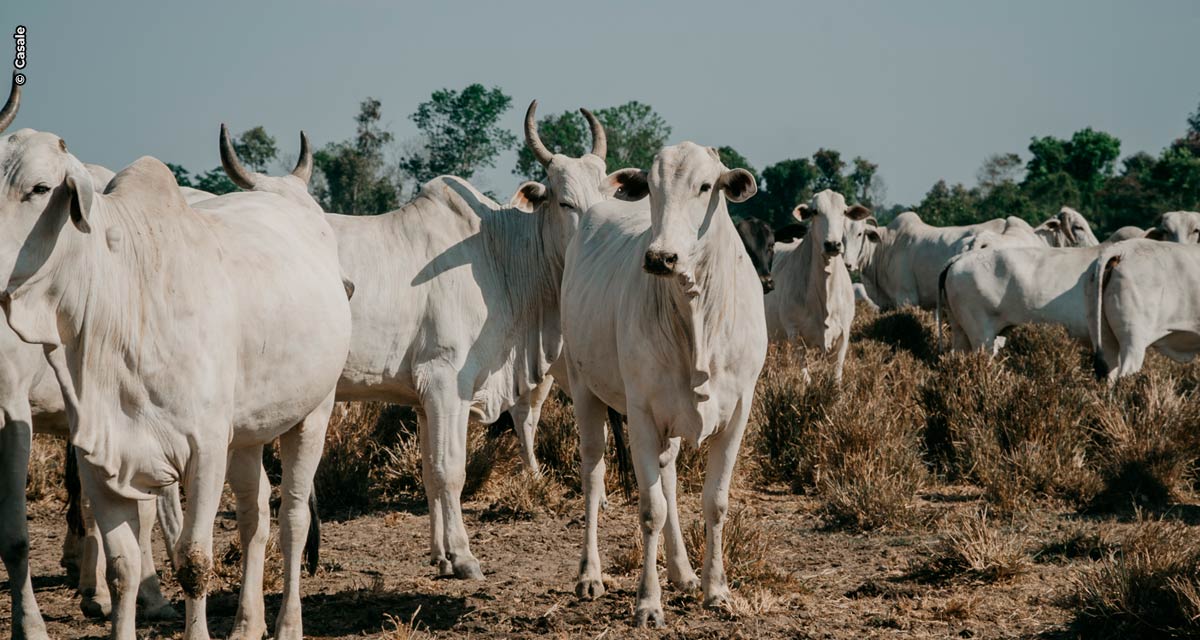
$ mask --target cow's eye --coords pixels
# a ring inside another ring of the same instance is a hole
[[[709,183],[703,183],[700,188],[700,193],[702,194],[707,192],[711,190],[711,184]]]
[[[561,208],[574,210],[578,208],[572,203],[568,201],[561,201],[559,205]]]
[[[32,192],[35,195],[40,195],[50,192],[51,188],[48,184],[40,183],[33,187]]]

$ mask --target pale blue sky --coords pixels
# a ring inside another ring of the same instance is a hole
[[[649,103],[674,127],[673,140],[735,146],[758,167],[828,147],[878,162],[891,202],[915,203],[937,178],[972,183],[980,163],[990,152],[1024,152],[1031,135],[1065,135],[1089,125],[1120,137],[1123,156],[1142,149],[1156,153],[1184,130],[1186,116],[1200,101],[1200,3],[1193,0],[1129,2],[1091,1],[690,2],[610,1],[560,2],[134,2],[5,2],[0,9],[0,25],[9,35],[17,23],[29,27],[29,81],[17,124],[62,134],[77,157],[117,169],[146,153],[197,170],[217,166],[217,129],[224,120],[235,132],[262,123],[294,158],[297,131],[304,127],[317,145],[351,136],[358,103],[368,95],[382,99],[384,119],[401,142],[416,135],[408,115],[436,89],[478,82],[500,86],[515,99],[503,123],[516,132],[527,101],[537,97],[544,112],[615,105],[634,98]],[[511,152],[476,182],[505,196],[517,186]]]

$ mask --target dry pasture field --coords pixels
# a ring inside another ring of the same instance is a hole
[[[938,355],[931,315],[914,309],[878,314],[860,308],[843,385],[833,385],[831,362],[809,355],[812,382],[803,384],[792,347],[773,348],[760,381],[752,423],[742,450],[725,533],[726,566],[736,595],[729,609],[705,611],[698,595],[664,587],[665,630],[634,630],[630,625],[641,553],[634,498],[627,500],[610,457],[608,509],[601,516],[601,542],[610,591],[596,602],[578,602],[573,590],[583,532],[573,421],[568,400],[556,394],[546,405],[537,442],[544,477],[534,478],[519,469],[513,435],[472,426],[465,507],[473,550],[484,565],[485,583],[435,579],[426,559],[428,528],[410,411],[372,404],[343,407],[335,417],[317,482],[324,518],[320,568],[302,581],[306,636],[316,638],[536,637],[801,638],[1111,638],[1200,636],[1200,520],[1194,470],[1200,436],[1200,370],[1153,356],[1144,372],[1109,390],[1092,378],[1089,354],[1054,328],[1026,327],[1011,332],[1004,354],[993,362],[978,354]],[[32,565],[39,602],[53,638],[107,638],[104,622],[84,620],[58,561],[64,534],[60,443],[37,438],[29,485]],[[240,558],[231,502],[216,523],[217,588],[208,605],[213,637],[227,635],[236,607]],[[699,499],[703,455],[688,451],[680,458],[681,512],[695,566],[702,546]],[[279,602],[280,562],[272,545],[266,579],[269,622]],[[156,551],[168,596],[183,608],[160,539]],[[182,622],[144,625],[148,638],[181,638]],[[11,612],[7,596],[0,600],[0,635],[10,634]]]

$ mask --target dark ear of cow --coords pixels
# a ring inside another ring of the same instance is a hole
[[[609,186],[614,188],[613,197],[620,200],[631,201],[638,201],[648,196],[648,176],[645,171],[634,168],[626,168],[611,173],[608,177]]]
[[[868,241],[875,243],[879,243],[881,241],[882,235],[879,227],[872,227],[868,226],[864,232]]]
[[[75,226],[82,232],[86,233],[90,232],[89,218],[94,200],[94,187],[90,176],[81,165],[76,169],[69,169],[67,175],[65,183],[70,195],[70,217]]]
[[[719,183],[729,201],[737,203],[743,202],[757,193],[757,185],[755,179],[748,171],[739,168],[727,171],[719,178]]]
[[[779,243],[789,243],[801,238],[805,237],[808,231],[808,226],[800,223],[791,223],[775,230],[774,235],[775,241]]]
[[[1144,237],[1148,239],[1162,241],[1166,237],[1164,232],[1161,228],[1155,227],[1150,229],[1146,232]]]
[[[807,203],[802,203],[793,208],[793,217],[799,220],[807,220],[817,213]]]
[[[873,216],[866,218],[865,223],[870,226],[878,227],[879,225],[877,219]]]
[[[872,213],[870,209],[860,204],[855,204],[847,209],[845,215],[852,220],[857,221],[865,219],[870,217]]]
[[[528,181],[521,184],[510,200],[510,205],[524,211],[531,212],[544,203],[547,197],[548,191],[544,184],[538,182]]]
[[[1043,223],[1043,226],[1052,231],[1058,231],[1061,225],[1060,221],[1056,218],[1052,218]]]

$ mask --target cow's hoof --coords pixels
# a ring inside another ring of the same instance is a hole
[[[160,604],[145,606],[142,612],[142,620],[149,622],[161,622],[179,620],[181,617],[179,613],[169,602],[164,602]]]
[[[261,640],[266,637],[267,632],[264,625],[258,625],[257,629],[246,623],[239,623],[229,635],[228,640]]]
[[[595,578],[581,577],[576,584],[575,591],[578,598],[584,600],[594,600],[604,595],[606,591],[602,578],[597,577]]]
[[[92,619],[107,619],[111,614],[112,609],[111,600],[99,600],[92,596],[86,595],[81,599],[80,606],[81,611],[85,617]]]
[[[704,599],[703,606],[710,609],[721,609],[729,607],[730,595],[728,588],[722,591],[718,591],[706,596]]]
[[[666,626],[663,611],[660,605],[639,605],[635,611],[633,623],[635,627],[663,628]]]
[[[469,558],[467,559],[453,562],[452,572],[453,578],[464,580],[476,580],[481,581],[486,580],[478,562],[475,558]]]
[[[679,578],[670,578],[669,580],[676,589],[682,592],[687,592],[694,591],[700,588],[701,584],[700,580],[694,572],[691,572]]]
[[[449,578],[454,577],[454,568],[451,562],[445,559],[440,559],[432,562],[437,568],[438,577],[445,578]]]

